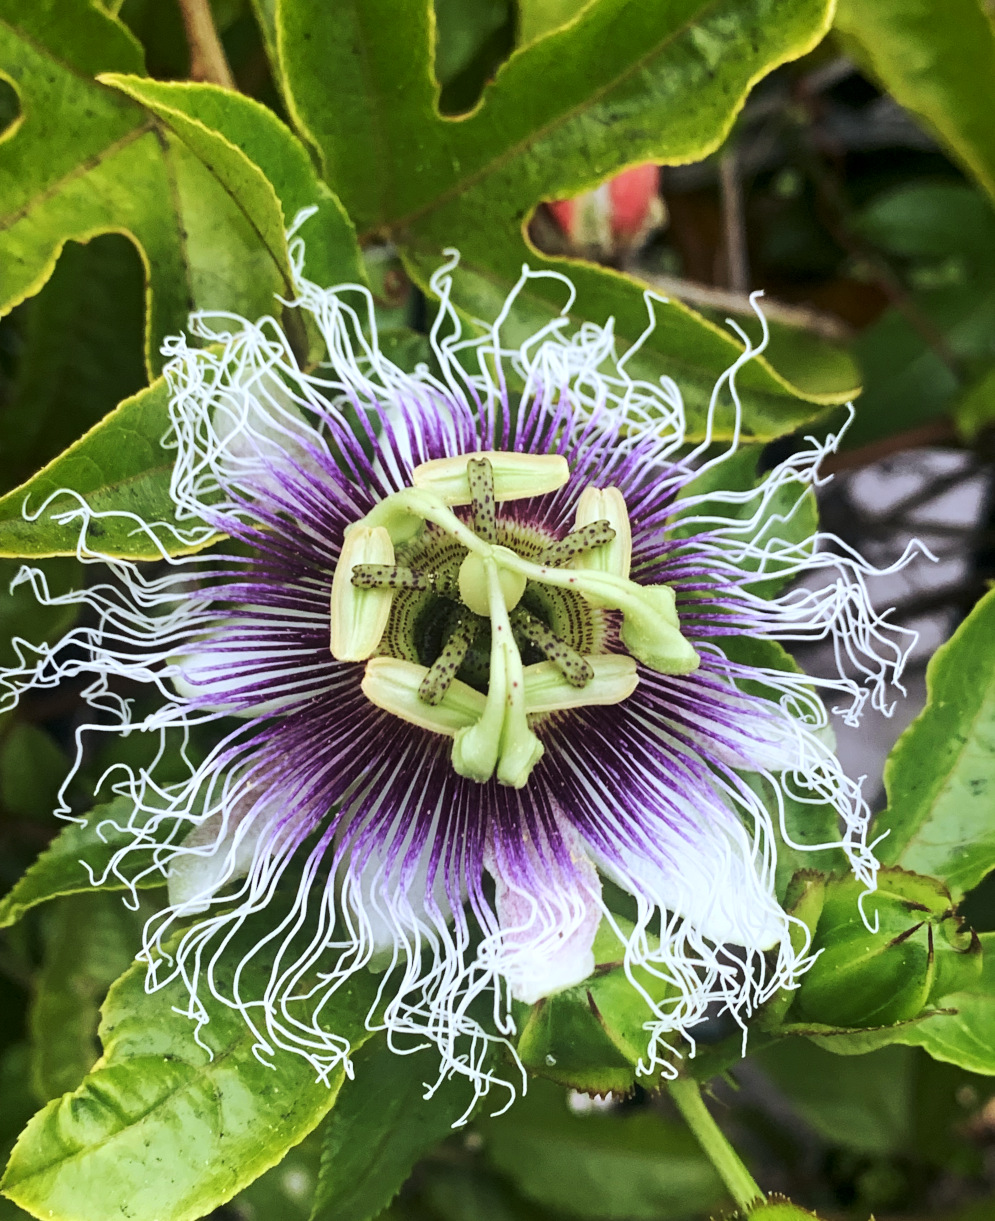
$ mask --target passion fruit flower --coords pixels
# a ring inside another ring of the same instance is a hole
[[[838,846],[868,889],[877,866],[865,840],[867,807],[833,755],[815,679],[737,660],[731,642],[830,639],[847,671],[822,683],[853,722],[868,700],[884,709],[911,640],[871,611],[862,559],[828,536],[788,544],[769,528],[787,488],[803,495],[832,439],[771,470],[757,491],[695,493],[696,479],[735,452],[740,413],[735,372],[760,349],[749,345],[713,392],[704,441],[688,447],[681,395],[672,380],[638,381],[616,355],[611,324],[568,331],[569,283],[562,316],[518,346],[505,342],[505,327],[528,268],[493,327],[465,335],[450,302],[452,261],[432,283],[441,303],[431,338],[434,367],[402,372],[378,348],[373,302],[362,287],[319,288],[300,277],[297,307],[328,357],[305,370],[276,321],[196,314],[190,329],[209,346],[168,342],[176,514],[192,547],[222,534],[230,541],[150,567],[101,555],[88,529],[98,515],[79,503],[81,558],[105,562],[110,577],[64,599],[49,599],[41,574],[22,571],[45,601],[77,601],[89,612],[59,645],[28,650],[4,679],[10,694],[87,674],[94,722],[81,733],[152,733],[189,768],[184,782],[160,783],[156,769],[112,769],[103,786],[131,800],[130,840],[96,881],[168,879],[168,901],[144,930],[150,989],[180,977],[189,989],[189,1016],[205,1022],[208,996],[242,1011],[264,1055],[280,1047],[305,1055],[321,1076],[349,1055],[334,1022],[336,992],[367,967],[383,972],[371,1023],[437,1044],[444,1072],[464,1072],[482,1093],[492,1080],[487,1047],[513,1033],[512,998],[532,1003],[591,974],[595,931],[606,920],[624,946],[625,970],[646,1001],[644,1071],[670,1071],[667,1047],[723,1008],[743,1024],[755,1006],[805,970],[807,948],[774,898],[775,830],[788,798],[836,807],[842,832]],[[246,996],[243,972],[214,969],[234,953],[267,965],[268,985]],[[620,921],[605,898],[604,878],[635,898],[635,923]],[[215,745],[199,763],[184,751],[191,730],[214,722]],[[772,577],[809,574],[807,585],[767,599],[754,588]],[[160,703],[141,720],[131,713],[134,683],[147,684]],[[757,797],[756,775],[767,779],[775,812]],[[164,526],[135,519],[136,528],[162,540]],[[152,849],[152,864],[136,873],[134,852]]]

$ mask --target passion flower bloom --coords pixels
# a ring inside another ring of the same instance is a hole
[[[402,372],[378,349],[373,303],[362,287],[322,290],[300,277],[297,307],[328,359],[305,370],[275,320],[197,314],[190,327],[208,346],[169,341],[174,499],[186,544],[213,547],[149,566],[101,556],[93,512],[80,503],[80,555],[105,562],[107,577],[68,598],[89,609],[80,626],[3,677],[11,694],[87,674],[94,721],[81,735],[128,731],[155,735],[175,779],[115,765],[103,787],[132,801],[131,838],[102,877],[168,881],[168,900],[144,931],[151,989],[179,976],[189,989],[191,1018],[207,1021],[207,995],[242,1011],[264,1053],[290,1048],[325,1074],[349,1053],[335,1026],[336,992],[367,967],[382,972],[378,1002],[368,1021],[438,1045],[443,1066],[488,1087],[487,1046],[513,1033],[512,998],[529,1003],[584,980],[594,969],[594,933],[605,920],[621,941],[626,971],[647,1002],[644,1071],[670,1071],[666,1048],[723,1008],[743,1024],[755,1006],[805,970],[807,946],[774,898],[775,847],[787,800],[834,805],[841,824],[840,853],[870,890],[877,866],[865,840],[867,807],[833,755],[817,682],[789,669],[737,660],[742,641],[832,639],[845,673],[822,683],[850,722],[897,681],[910,639],[871,611],[861,558],[826,536],[784,543],[773,528],[807,492],[828,445],[815,444],[769,473],[757,491],[721,493],[711,475],[735,451],[740,423],[735,371],[758,350],[749,345],[713,392],[704,441],[690,448],[678,386],[634,379],[616,354],[611,325],[569,332],[567,313],[520,345],[506,343],[504,328],[528,269],[493,327],[465,335],[450,302],[451,262],[433,281],[441,304],[431,338],[434,367]],[[634,897],[635,922],[620,920],[606,898],[605,879]],[[216,969],[234,956],[268,973],[266,987],[246,994],[248,972]],[[136,683],[151,688],[157,707],[140,719],[131,709]],[[771,577],[808,574],[808,584],[769,598]],[[192,758],[185,745],[207,727],[215,736],[206,757]],[[133,852],[152,850],[152,863],[136,877]],[[161,523],[134,523],[161,541]],[[23,570],[44,600],[43,577]]]

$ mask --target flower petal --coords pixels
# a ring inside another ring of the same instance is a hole
[[[611,856],[601,852],[593,854],[601,871],[615,883],[651,904],[680,915],[703,936],[718,944],[740,945],[752,950],[768,950],[781,943],[787,935],[788,920],[773,894],[773,871],[758,872],[755,848],[742,825],[732,812],[703,801],[700,809],[689,811],[687,838],[674,834],[656,858],[621,847]]]
[[[499,831],[491,835],[485,848],[484,865],[495,881],[495,900],[500,933],[497,968],[506,979],[515,998],[528,1004],[584,981],[594,969],[593,943],[601,917],[601,884],[582,839],[562,816],[556,828],[562,842],[561,851],[553,852],[547,834],[540,833],[541,847],[529,841],[512,852],[502,841]]]

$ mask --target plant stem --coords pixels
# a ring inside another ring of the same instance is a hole
[[[236,88],[221,42],[216,29],[208,0],[178,0],[190,52],[190,79],[215,84],[232,90]]]
[[[668,1083],[669,1092],[675,1104],[705,1153],[713,1164],[736,1203],[744,1211],[765,1198],[743,1163],[705,1106],[697,1082],[688,1077],[680,1077]]]

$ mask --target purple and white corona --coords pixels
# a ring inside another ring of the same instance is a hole
[[[839,862],[874,887],[865,803],[834,757],[820,686],[851,722],[868,700],[884,709],[910,640],[870,609],[862,559],[828,536],[783,542],[772,505],[800,504],[831,441],[794,456],[751,491],[695,493],[696,479],[735,452],[740,424],[735,371],[758,351],[749,345],[714,390],[701,444],[688,445],[679,387],[631,378],[608,325],[568,331],[569,282],[562,316],[518,347],[505,344],[504,327],[528,269],[494,325],[466,336],[450,303],[451,261],[432,284],[441,302],[432,336],[433,367],[404,373],[379,352],[370,295],[353,285],[324,291],[300,277],[298,307],[325,342],[327,360],[306,372],[275,321],[196,315],[190,326],[208,347],[169,342],[174,498],[188,551],[223,536],[207,549],[144,565],[101,556],[90,509],[79,503],[80,556],[107,565],[87,590],[66,597],[89,608],[80,625],[53,648],[20,645],[21,665],[3,675],[9,703],[24,690],[86,675],[85,698],[96,712],[82,734],[153,733],[176,761],[194,727],[213,724],[213,747],[178,781],[160,782],[156,769],[111,769],[101,791],[130,799],[129,839],[108,868],[134,886],[160,876],[169,898],[144,929],[150,989],[179,976],[188,988],[190,1017],[205,1021],[208,995],[242,1011],[264,1056],[285,1048],[307,1057],[321,1076],[349,1056],[334,1022],[335,993],[367,967],[382,973],[378,1005],[370,1016],[401,1047],[428,1039],[440,1049],[442,1072],[464,1072],[482,1093],[493,1079],[487,1045],[513,1033],[511,998],[531,1003],[588,977],[599,923],[614,923],[634,988],[647,971],[670,985],[646,1001],[644,1072],[669,1072],[668,1048],[722,1008],[740,1020],[805,969],[808,948],[774,898],[775,828],[788,840],[783,801],[834,805],[840,819]],[[841,666],[832,682],[735,660],[742,637],[765,641],[833,640]],[[266,965],[266,988],[246,995],[238,972],[214,970],[234,954]],[[635,925],[620,923],[602,895],[605,878],[635,898]],[[128,697],[137,682],[154,690],[156,709],[138,721]],[[809,575],[806,584],[768,598],[771,576]],[[152,851],[147,876],[134,878],[134,851]],[[135,529],[162,539],[162,524],[135,520]],[[42,576],[21,572],[48,599]],[[775,799],[758,798],[757,774]]]

